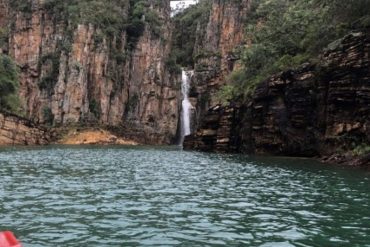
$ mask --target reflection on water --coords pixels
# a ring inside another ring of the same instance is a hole
[[[254,158],[237,155],[223,155],[185,152],[172,148],[156,148],[146,147],[124,148],[105,147],[97,148],[72,147],[68,148],[53,147],[30,149],[0,149],[0,214],[0,230],[9,229],[15,232],[26,246],[223,246],[370,246],[370,175],[360,170],[353,170],[324,166],[313,161],[301,159],[263,158]]]

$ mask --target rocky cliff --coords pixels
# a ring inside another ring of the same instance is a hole
[[[317,64],[304,64],[299,68],[282,72],[261,83],[257,88],[253,96],[248,102],[236,103],[228,107],[217,106],[209,109],[200,128],[196,133],[185,140],[185,147],[208,151],[264,153],[279,155],[307,156],[328,155],[353,149],[358,145],[370,145],[370,31],[353,33],[332,44],[322,56]]]
[[[226,78],[232,71],[238,67],[238,63],[239,57],[236,51],[239,46],[243,45],[244,41],[245,18],[247,18],[251,2],[250,0],[233,1],[217,0],[213,0],[207,25],[198,25],[197,31],[197,39],[195,43],[194,54],[195,59],[194,70],[194,74],[192,82],[192,87],[190,91],[190,99],[194,107],[193,126],[195,130],[203,118],[204,114],[209,107],[215,105],[218,101],[215,96],[219,88],[226,83]]]
[[[8,113],[0,113],[0,145],[41,145],[48,144],[51,139],[50,132],[43,128],[37,126],[30,121]]]
[[[43,0],[21,1],[22,8],[13,6],[20,1],[0,0],[0,26],[8,31],[8,42],[1,50],[11,56],[20,67],[20,86],[19,91],[22,102],[22,107],[27,117],[38,123],[46,123],[56,125],[63,125],[91,123],[113,126],[124,126],[128,133],[139,130],[149,143],[169,143],[176,137],[179,107],[179,94],[178,77],[169,73],[165,67],[165,62],[170,51],[171,27],[169,2],[148,1],[146,8],[150,9],[159,24],[154,26],[146,24],[141,35],[133,43],[127,30],[123,30],[118,34],[110,35],[95,25],[87,23],[74,23],[62,12],[51,11]],[[133,8],[132,1],[127,0],[122,10],[122,18],[128,21]]]

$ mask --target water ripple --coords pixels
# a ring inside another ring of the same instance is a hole
[[[171,148],[153,148],[147,147],[125,148],[108,147],[96,148],[73,147],[69,148],[52,147],[29,149],[0,149],[0,213],[0,230],[13,230],[26,246],[216,246],[370,246],[370,178],[364,172],[324,166],[313,161],[302,159],[265,158],[184,152]]]

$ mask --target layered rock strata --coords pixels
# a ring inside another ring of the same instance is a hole
[[[47,129],[39,127],[30,121],[8,113],[0,113],[0,145],[44,145],[49,143],[51,139],[50,133]]]
[[[350,150],[359,145],[370,145],[370,33],[366,31],[351,34],[331,45],[331,49],[327,50],[321,57],[321,61],[316,65],[306,64],[297,69],[286,71],[276,75],[261,83],[257,88],[252,98],[247,102],[227,107],[220,106],[209,109],[201,126],[196,133],[185,140],[185,147],[208,151],[218,151],[227,152],[234,151],[265,154],[301,156],[321,156]]]

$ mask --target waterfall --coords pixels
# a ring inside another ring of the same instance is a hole
[[[183,142],[185,137],[191,134],[191,112],[192,106],[189,100],[190,79],[193,73],[193,71],[187,71],[183,70],[182,73],[182,81],[181,90],[183,99],[182,101],[181,122],[181,140],[180,144],[182,145]]]

